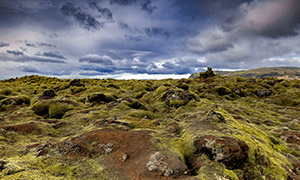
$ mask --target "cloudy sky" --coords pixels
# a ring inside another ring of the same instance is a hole
[[[218,69],[244,69],[273,66],[300,66],[300,0],[294,0],[84,0],[0,0],[0,79],[33,74],[63,77],[111,77],[118,78],[122,77],[137,78],[162,77],[184,77],[191,73],[202,71],[208,66]]]

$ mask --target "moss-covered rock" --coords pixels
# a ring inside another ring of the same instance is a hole
[[[54,118],[61,119],[66,112],[72,109],[73,108],[69,105],[64,103],[51,103],[49,106],[49,116],[50,118]]]

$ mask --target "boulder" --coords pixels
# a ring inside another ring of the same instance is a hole
[[[211,160],[217,161],[222,163],[229,169],[236,169],[241,167],[248,157],[248,147],[246,143],[242,141],[229,137],[221,137],[221,138],[211,135],[207,135],[201,137],[194,142],[195,148],[196,146],[196,150],[195,154],[201,155],[202,154],[206,154],[209,158]]]
[[[272,91],[267,89],[264,89],[256,91],[256,94],[259,98],[268,97],[272,95]]]
[[[171,155],[167,155],[163,153],[158,151],[159,152],[156,152],[150,156],[150,159],[146,164],[147,169],[151,172],[157,172],[162,174],[160,175],[167,176],[177,177],[183,175],[184,175],[188,168],[180,159],[181,158]]]
[[[178,107],[186,105],[189,101],[193,99],[194,97],[193,95],[189,93],[189,91],[172,90],[168,90],[162,97],[162,98],[168,106],[174,107],[178,108]]]
[[[42,95],[42,98],[45,99],[51,99],[55,97],[56,96],[56,92],[55,94],[54,90],[45,90]]]
[[[84,84],[82,84],[80,79],[76,79],[72,80],[69,84],[71,86],[84,87]]]
[[[225,122],[225,117],[224,119],[223,115],[213,110],[210,110],[206,116],[206,120],[210,122]]]

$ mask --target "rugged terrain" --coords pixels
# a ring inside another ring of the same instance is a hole
[[[199,179],[208,180],[240,180],[264,179],[273,180],[300,179],[300,80],[286,80],[269,77],[252,79],[243,77],[215,76],[203,73],[199,78],[176,80],[171,79],[161,80],[131,80],[61,79],[37,76],[30,76],[0,81],[0,178],[8,180],[19,179],[94,179],[138,180],[163,179],[194,180]]]
[[[274,77],[280,79],[285,79],[289,80],[300,79],[300,68],[298,67],[272,67],[268,68],[265,68],[253,69],[241,71],[216,71],[215,73],[220,75],[231,76],[237,76],[249,78],[255,78]],[[200,74],[198,73],[196,73],[191,76],[192,77],[196,77]]]

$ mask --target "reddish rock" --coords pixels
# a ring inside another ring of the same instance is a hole
[[[300,145],[300,132],[286,131],[287,132],[283,132],[281,136],[280,136],[282,140],[287,141],[285,142],[290,143]]]
[[[197,149],[195,153],[201,155],[201,154],[205,154],[212,160],[214,160],[222,163],[229,169],[235,169],[240,168],[247,159],[248,157],[248,147],[246,143],[242,141],[229,137],[222,137],[220,138],[215,136],[209,135],[205,136],[203,136],[194,142],[194,144]]]

